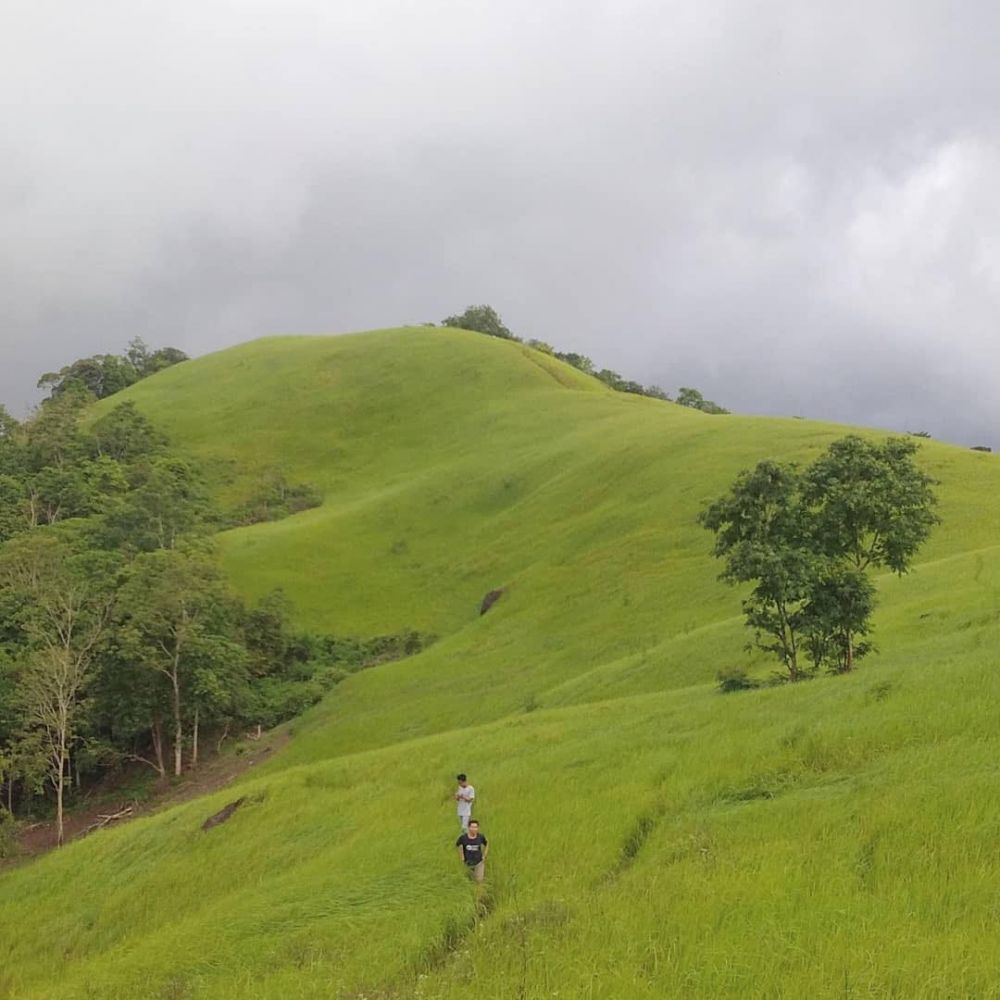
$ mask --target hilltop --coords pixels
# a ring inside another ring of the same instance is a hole
[[[997,734],[991,704],[999,685],[991,649],[1000,615],[1000,463],[992,456],[927,442],[919,460],[941,483],[943,521],[909,577],[881,579],[876,640],[883,649],[855,675],[722,697],[712,683],[719,668],[744,659],[738,595],[720,584],[697,510],[761,457],[809,460],[845,429],[798,420],[711,416],[655,399],[624,395],[527,346],[458,331],[415,328],[341,337],[271,338],[175,366],[121,392],[206,468],[217,496],[235,501],[272,472],[321,490],[323,505],[282,521],[228,531],[220,539],[230,581],[249,598],[283,587],[303,627],[366,636],[412,628],[439,636],[420,656],[355,674],[295,724],[289,747],[233,790],[101,833],[0,879],[0,996],[105,997],[553,996],[998,996],[993,974]],[[481,818],[494,844],[489,895],[476,905],[448,846],[457,832],[448,795],[455,770],[466,769],[481,791]],[[204,834],[200,822],[239,793],[248,800],[226,825]],[[479,602],[495,587],[505,592],[485,616]]]

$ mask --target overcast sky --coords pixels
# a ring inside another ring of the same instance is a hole
[[[160,0],[4,0],[0,22],[0,401],[23,414],[38,374],[84,354],[119,350],[135,335],[197,354],[270,333],[345,331],[433,320],[477,302],[492,303],[515,332],[588,353],[600,364],[669,389],[691,384],[739,412],[790,414],[913,430],[962,443],[1000,445],[1000,5],[986,2],[739,0],[489,0]]]

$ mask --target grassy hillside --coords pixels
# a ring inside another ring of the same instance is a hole
[[[1000,612],[1000,461],[929,441],[920,460],[941,482],[944,521],[909,577],[880,579],[879,653],[852,676],[722,698],[711,683],[719,667],[744,658],[737,594],[720,585],[695,513],[741,469],[765,457],[808,459],[844,429],[796,420],[712,417],[653,400],[615,394],[557,361],[518,345],[455,331],[416,329],[346,337],[269,339],[178,366],[127,391],[181,445],[209,462],[215,490],[232,501],[273,470],[323,488],[324,506],[282,522],[229,532],[223,539],[224,563],[235,584],[250,596],[283,585],[303,623],[328,632],[370,634],[412,626],[441,636],[424,655],[356,675],[297,723],[291,745],[239,790],[250,799],[226,825],[202,834],[200,821],[236,795],[230,791],[94,837],[0,880],[0,997],[460,997],[832,996],[1000,997],[992,962],[998,939],[996,636]],[[451,776],[464,767],[481,792],[480,813],[494,846],[488,892],[478,900],[455,866]],[[477,614],[483,593],[500,585],[508,591],[486,617]]]

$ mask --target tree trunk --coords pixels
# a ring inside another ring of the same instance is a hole
[[[183,738],[179,668],[179,663],[181,652],[181,645],[179,640],[175,639],[172,669],[170,673],[170,678],[172,686],[174,726],[174,774],[176,778],[182,774],[183,764],[182,754]]]
[[[192,746],[191,765],[192,769],[196,769],[198,765],[199,737],[199,710],[196,706],[194,714],[192,734]]]
[[[797,660],[797,645],[794,630],[789,621],[785,606],[780,602],[775,603],[780,616],[781,628],[780,641],[784,650],[786,666],[789,672],[790,680],[794,681],[798,680],[800,675]]]
[[[180,714],[180,710],[179,693],[175,684],[174,701],[174,721],[175,725],[174,740],[174,775],[178,777],[182,774],[182,753],[183,737],[182,722]]]
[[[166,771],[163,753],[163,741],[161,723],[159,718],[155,718],[151,726],[151,735],[156,764],[156,768],[161,778],[165,777]]]
[[[853,668],[854,660],[853,633],[848,632],[846,638],[846,652],[844,672],[851,672]]]
[[[58,761],[58,768],[56,785],[57,811],[56,823],[57,827],[57,846],[62,847],[64,840],[64,792],[66,757],[64,749],[60,748],[57,755]]]

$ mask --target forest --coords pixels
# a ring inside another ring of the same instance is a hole
[[[211,502],[200,465],[178,453],[132,402],[122,402],[94,419],[92,403],[185,357],[173,348],[150,353],[135,341],[126,355],[83,359],[39,381],[52,391],[31,417],[21,423],[0,407],[0,795],[0,828],[10,830],[15,813],[54,814],[60,843],[66,804],[97,779],[127,767],[146,766],[159,778],[178,777],[241,728],[272,726],[301,712],[354,669],[417,652],[429,639],[413,631],[361,640],[294,631],[289,600],[277,589],[250,606],[233,592],[221,573],[212,536],[227,527],[277,519],[322,501],[313,486],[289,484],[278,473],[229,511]]]

